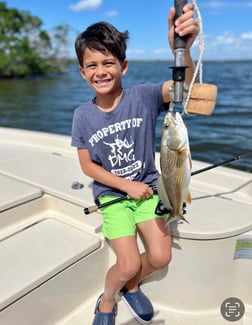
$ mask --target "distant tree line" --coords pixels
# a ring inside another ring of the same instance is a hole
[[[0,78],[5,78],[22,77],[32,75],[43,75],[52,72],[60,72],[66,62],[69,25],[59,25],[55,27],[49,32],[42,29],[43,23],[40,18],[33,16],[28,11],[20,11],[14,8],[7,8],[5,2],[0,2]]]

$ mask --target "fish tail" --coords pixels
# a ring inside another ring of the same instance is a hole
[[[175,215],[171,213],[171,215],[170,213],[166,219],[165,224],[168,225],[173,222],[176,221],[183,221],[189,224],[190,224],[188,220],[181,214],[177,215]]]
[[[185,222],[189,224],[190,224],[188,220],[182,215],[181,214],[181,219]]]

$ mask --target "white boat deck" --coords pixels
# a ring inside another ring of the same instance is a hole
[[[84,216],[83,208],[92,205],[91,180],[81,172],[75,149],[70,147],[70,137],[0,128],[0,276],[1,280],[0,295],[0,324],[9,325],[18,325],[91,324],[96,300],[103,288],[104,275],[114,259],[112,251],[101,234],[102,218],[99,212]],[[173,245],[173,258],[171,266],[144,282],[143,288],[154,304],[156,313],[152,323],[157,325],[208,325],[229,323],[220,315],[220,305],[228,297],[235,296],[244,302],[246,310],[244,317],[235,324],[252,325],[252,250],[242,251],[243,258],[237,258],[237,241],[244,238],[252,244],[252,174],[223,167],[218,168],[192,177],[191,188],[193,200],[191,205],[187,207],[187,218],[190,224],[173,224],[172,231],[174,236]],[[132,325],[137,323],[130,315],[121,301],[119,301],[119,311],[116,325]],[[193,170],[205,167],[205,163],[193,161]],[[75,188],[76,183],[82,185],[79,189]],[[159,157],[157,153],[157,165]]]

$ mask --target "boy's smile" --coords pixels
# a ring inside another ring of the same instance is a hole
[[[100,86],[104,86],[103,85],[105,86],[112,81],[110,80],[112,79],[100,79],[102,80],[97,80],[94,82]]]

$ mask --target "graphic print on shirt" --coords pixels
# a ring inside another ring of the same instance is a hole
[[[102,158],[108,159],[106,161],[103,159],[104,164],[103,165],[106,169],[112,172],[113,174],[132,180],[142,171],[143,165],[142,161],[135,157],[135,150],[138,150],[137,145],[140,146],[133,139],[132,135],[135,129],[141,128],[143,121],[143,117],[134,117],[132,118],[123,120],[101,127],[91,134],[88,141],[91,147],[99,146],[98,150],[104,157],[104,151],[98,143],[101,143],[109,148],[107,156]]]
[[[115,138],[113,143],[108,143],[104,141],[102,142],[111,148],[108,158],[112,167],[111,172],[117,176],[120,176],[131,180],[135,178],[142,166],[140,159],[136,161],[135,157],[134,148],[134,142],[132,138],[128,139],[125,137],[124,139],[120,139],[118,133]],[[126,165],[128,167],[121,167]]]

